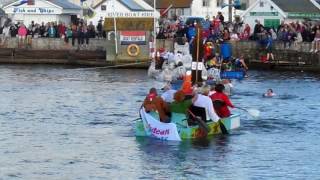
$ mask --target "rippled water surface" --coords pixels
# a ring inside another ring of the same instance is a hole
[[[218,136],[196,141],[172,142],[163,142],[146,138],[135,138],[133,129],[134,121],[138,116],[138,109],[144,96],[150,87],[162,85],[147,79],[145,70],[76,69],[68,67],[46,66],[9,66],[1,65],[0,71],[0,179],[316,179],[320,177],[320,145],[319,136],[320,120],[319,116],[320,108],[319,76],[303,73],[291,73],[251,71],[248,80],[234,82],[236,91],[232,99],[234,104],[246,108],[258,108],[261,112],[261,119],[254,119],[243,112],[241,128],[227,136]],[[263,98],[261,93],[272,87],[277,94],[276,98]]]

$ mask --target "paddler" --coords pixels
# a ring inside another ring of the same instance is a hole
[[[203,87],[202,88],[202,94],[198,94],[198,96],[196,100],[193,104],[195,106],[205,108],[206,112],[207,121],[211,120],[215,122],[218,122],[220,118],[219,117],[216,113],[213,106],[213,102],[212,101],[208,95],[210,91],[210,86],[206,85]]]
[[[225,118],[230,116],[231,114],[229,109],[227,108],[229,107],[234,108],[234,106],[227,95],[223,92],[225,88],[223,84],[218,84],[215,86],[215,90],[216,92],[210,96],[211,99],[213,103],[215,111],[218,115],[221,118]]]
[[[178,113],[185,114],[187,113],[187,109],[197,100],[198,95],[195,92],[191,99],[186,99],[185,96],[184,92],[180,90],[181,91],[177,91],[174,95],[174,102],[170,104],[170,111],[173,113]]]
[[[169,108],[167,104],[162,98],[158,96],[157,91],[155,88],[151,88],[149,91],[149,93],[146,97],[143,103],[144,109],[145,107],[146,112],[154,111],[158,113],[160,117],[160,121],[162,122],[169,123],[170,121],[170,119],[168,115],[170,113]]]

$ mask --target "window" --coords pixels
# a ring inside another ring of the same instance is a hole
[[[210,5],[210,1],[208,0],[202,0],[203,5],[202,3],[203,7],[209,7]]]
[[[260,0],[259,5],[261,6],[259,7],[264,7],[264,2]]]
[[[221,7],[223,4],[223,0],[217,0],[217,7]]]
[[[176,15],[179,16],[183,15],[183,9],[176,9]]]
[[[101,11],[106,11],[106,5],[101,5]]]

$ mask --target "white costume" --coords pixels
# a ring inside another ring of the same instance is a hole
[[[192,104],[195,106],[202,107],[206,109],[206,114],[207,120],[211,120],[215,122],[216,122],[220,119],[218,115],[215,113],[212,101],[210,97],[200,94],[199,94],[196,101]]]

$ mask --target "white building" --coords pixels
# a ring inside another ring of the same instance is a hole
[[[4,6],[3,9],[10,19],[11,18],[14,22],[22,22],[27,25],[34,21],[35,23],[48,22],[63,22],[69,24],[79,16],[81,12],[81,7],[78,6],[68,1],[64,0],[42,0],[26,1],[16,0]]]
[[[312,0],[257,0],[243,13],[242,17],[245,23],[249,24],[253,28],[256,20],[259,20],[264,27],[277,28],[282,21],[290,22],[303,21],[304,19],[315,20],[320,19],[320,5],[316,1]]]
[[[224,6],[229,3],[229,0],[157,0],[156,3],[156,9],[158,9],[162,15],[164,12],[169,17],[167,18],[172,18],[176,16],[194,16],[207,17],[207,16],[211,18],[214,16],[216,16],[218,12],[222,12],[222,13],[225,18],[225,20],[228,20],[228,6]],[[244,11],[242,10],[237,10],[233,8],[232,12],[234,16],[235,15],[239,15]],[[241,0],[241,4],[246,6],[253,0]],[[153,6],[153,0],[145,0],[152,6]],[[247,7],[241,7],[245,9]]]
[[[154,13],[154,9],[148,4],[143,0],[101,0],[100,2],[94,5],[90,8],[93,10],[93,15],[92,17],[88,17],[86,18],[88,22],[92,21],[94,25],[98,24],[98,21],[101,19],[113,17],[134,18],[144,18],[151,17],[151,18],[160,16],[160,15],[157,11],[155,15]]]

